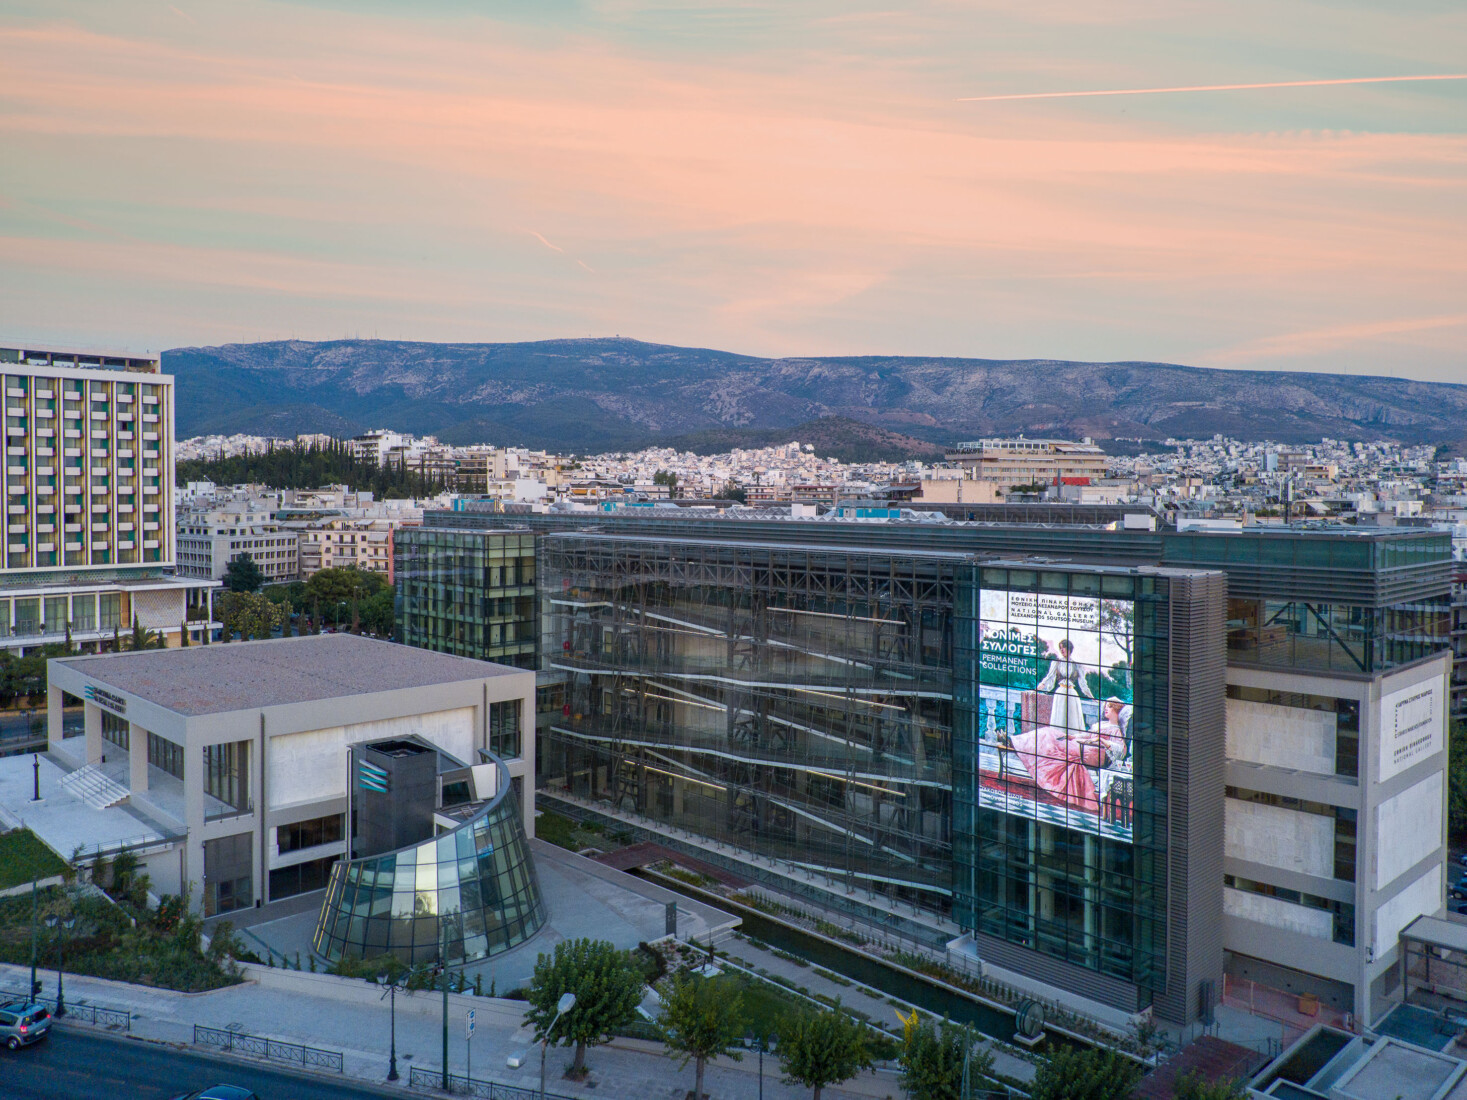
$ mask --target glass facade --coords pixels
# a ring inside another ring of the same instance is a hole
[[[520,807],[502,763],[497,760],[499,793],[457,828],[392,852],[334,864],[313,940],[315,950],[333,963],[346,956],[370,958],[390,952],[409,965],[442,960],[449,965],[460,965],[501,953],[533,936],[545,922],[546,913],[524,831]]]
[[[560,700],[540,725],[541,785],[592,807],[599,802],[830,876],[874,899],[885,898],[945,917],[952,909],[952,578],[964,558],[820,548],[550,535],[541,544],[544,677],[556,676],[541,694]]]
[[[534,668],[536,647],[535,560],[534,536],[530,532],[463,531],[426,527],[409,527],[398,530],[394,543],[398,636],[404,644],[524,668]]]
[[[954,919],[959,925],[1153,991],[1164,988],[1167,804],[1165,723],[1168,583],[1165,578],[1110,573],[979,567],[968,566],[956,589],[953,762],[953,851]],[[1012,652],[1039,622],[1031,663],[1048,676],[1022,678],[1018,687],[997,686],[1015,676]],[[989,616],[999,606],[1040,609],[1007,633]],[[1085,664],[1087,631],[1116,639],[1088,647],[1105,658]],[[1067,618],[1069,625],[1045,633],[1044,609]],[[1063,670],[1076,669],[1073,686],[1064,684]],[[1072,722],[1060,717],[1064,709],[1074,709]]]

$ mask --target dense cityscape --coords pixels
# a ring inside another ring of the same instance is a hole
[[[1467,1100],[1467,106],[1467,8],[1437,2],[1314,4],[539,0],[530,3],[0,0],[0,399],[4,404],[0,565],[0,1100]]]

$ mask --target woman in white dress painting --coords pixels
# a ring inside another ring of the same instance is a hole
[[[1074,645],[1067,637],[1058,642],[1059,657],[1052,661],[1045,677],[1037,686],[1037,692],[1053,695],[1048,725],[1075,735],[1086,732],[1089,728],[1082,708],[1081,697],[1095,699],[1086,682],[1082,668],[1072,660]]]

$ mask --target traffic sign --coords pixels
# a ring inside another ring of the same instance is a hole
[[[472,1037],[475,1029],[475,1010],[469,1009],[466,1015],[466,1040]]]

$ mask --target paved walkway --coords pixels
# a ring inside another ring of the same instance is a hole
[[[388,1072],[389,1006],[367,982],[290,971],[262,971],[246,968],[257,980],[209,993],[185,994],[72,975],[66,977],[67,1001],[131,1010],[134,1037],[188,1045],[195,1024],[343,1052],[346,1076],[381,1083]],[[693,1070],[663,1055],[659,1044],[633,1040],[620,1040],[588,1052],[589,1079],[577,1085],[562,1079],[573,1052],[567,1047],[549,1049],[547,1088],[566,1096],[618,1100],[684,1100],[692,1085]],[[473,1076],[528,1088],[538,1087],[538,1059],[520,1002],[449,995],[449,1065],[455,1075],[466,1072],[465,1011],[472,1007],[477,1014],[472,1054]],[[438,993],[414,993],[397,997],[397,1048],[403,1086],[411,1066],[441,1067],[443,997]],[[720,1061],[709,1066],[704,1089],[715,1099],[753,1097],[758,1091],[758,1058],[750,1055],[741,1062]],[[902,1095],[897,1075],[887,1071],[865,1074],[840,1089],[824,1090],[832,1100],[878,1100]],[[809,1091],[780,1083],[776,1059],[765,1059],[764,1089],[767,1100],[798,1100]],[[0,991],[23,991],[29,978],[28,967],[0,964]],[[45,995],[55,994],[55,972],[42,972]],[[508,1069],[506,1059],[515,1052],[525,1056],[521,1069]]]

